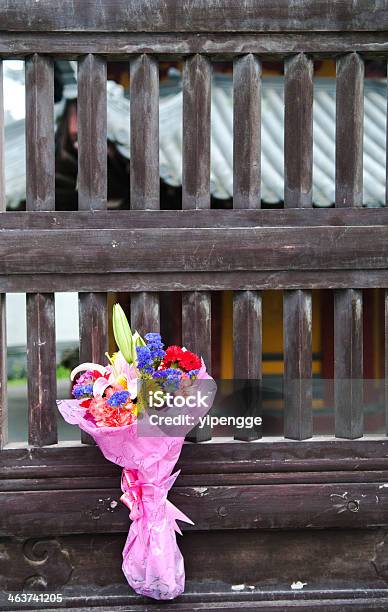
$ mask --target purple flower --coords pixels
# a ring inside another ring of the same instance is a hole
[[[128,400],[130,397],[130,393],[127,391],[119,391],[114,393],[113,393],[107,401],[108,404],[113,407],[121,407],[126,404]]]
[[[74,398],[78,399],[87,398],[93,397],[93,385],[91,384],[84,385],[80,384],[75,384],[72,390],[72,394]]]
[[[163,350],[164,345],[162,341],[161,342],[161,337],[159,333],[149,333],[145,335],[146,342],[151,354],[152,359],[155,360],[155,359],[162,360],[166,352]]]
[[[153,360],[149,346],[141,347],[136,347],[137,354],[138,368],[145,373],[153,374],[152,373],[154,369],[153,366]]]

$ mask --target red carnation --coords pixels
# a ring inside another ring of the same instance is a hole
[[[166,349],[165,356],[163,360],[163,368],[169,368],[173,362],[179,362],[179,361],[184,353],[184,351],[182,351],[182,348],[175,345],[174,345],[172,346],[171,346]]]
[[[192,370],[197,370],[201,368],[201,361],[199,357],[195,354],[189,351],[182,351],[182,354],[179,360],[179,365],[184,371],[188,372]]]

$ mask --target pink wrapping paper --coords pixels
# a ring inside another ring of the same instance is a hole
[[[167,500],[167,494],[179,473],[171,474],[179,457],[185,437],[142,437],[137,435],[137,423],[120,427],[97,427],[93,421],[86,417],[86,410],[80,406],[78,400],[64,400],[57,403],[63,417],[68,423],[77,425],[93,437],[106,459],[124,468],[122,476],[122,502],[129,507],[132,522],[123,552],[123,571],[130,586],[139,594],[162,600],[174,599],[184,591],[185,575],[183,558],[176,541],[176,532],[181,533],[176,523],[177,519],[193,524],[191,520],[182,513]]]

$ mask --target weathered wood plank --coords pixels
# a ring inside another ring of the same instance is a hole
[[[261,75],[261,66],[259,60],[251,54],[235,59],[233,69],[233,208],[239,209],[259,208],[261,199]]]
[[[312,297],[309,291],[296,290],[285,292],[283,305],[284,309],[284,425],[285,437],[290,439],[303,440],[311,437],[313,433],[312,405]]]
[[[331,484],[270,485],[210,486],[205,488],[174,486],[169,497],[178,508],[191,517],[195,525],[182,525],[184,531],[246,529],[296,529],[388,527],[388,492],[378,483],[357,483]],[[22,503],[25,492],[10,492],[0,493],[2,512],[0,518],[0,536],[32,537],[76,533],[114,533],[127,531],[129,524],[128,509],[119,502],[121,492],[119,487],[113,489],[88,489],[87,494],[81,490],[48,491],[29,491],[29,505]],[[61,507],[61,520],[58,522],[58,511]],[[279,508],[287,508],[287,512],[279,512]]]
[[[388,284],[388,270],[325,270],[324,275],[321,270],[243,271],[189,272],[147,273],[115,272],[108,275],[96,273],[39,273],[8,275],[0,275],[0,291],[22,293],[36,291],[46,293],[51,291],[60,292],[74,291],[85,292],[102,292],[107,290],[111,292],[126,292],[130,286],[133,292],[210,291],[226,290],[251,291],[274,289],[279,290],[312,289],[343,289],[350,286],[354,288],[386,288]]]
[[[5,293],[0,293],[0,450],[6,445],[8,438],[8,423],[7,400],[7,353],[6,330],[6,298]],[[0,213],[4,213],[6,209],[5,188],[4,142],[4,111],[3,88],[3,63],[0,59]]]
[[[327,227],[309,228],[308,232],[303,228],[281,228],[179,229],[161,228],[138,230],[126,230],[124,240],[122,229],[101,230],[95,234],[88,230],[0,230],[0,274],[59,273],[77,273],[94,274],[121,272],[146,272],[150,273],[180,271],[215,271],[312,270],[365,270],[388,269],[388,229],[380,226],[349,227],[345,230],[340,227]]]
[[[169,210],[154,211],[146,210],[126,211],[128,210],[107,211],[89,212],[85,211],[73,212],[58,211],[52,212],[15,212],[9,211],[5,214],[0,214],[0,229],[24,230],[79,229],[90,228],[90,230],[109,229],[149,229],[157,227],[164,228],[222,228],[267,227],[274,228],[279,227],[304,228],[327,226],[332,227],[355,226],[388,226],[388,207],[355,209],[351,208],[309,209],[248,209]]]
[[[89,54],[78,61],[78,96],[77,105],[78,127],[78,206],[79,210],[106,210],[107,202],[107,102],[106,93],[107,71],[105,59]],[[79,293],[80,362],[106,363],[105,353],[108,349],[107,310],[107,294]],[[93,440],[89,435],[81,431],[81,441],[87,444],[94,444]]]
[[[260,293],[255,291],[243,291],[233,293],[233,346],[234,378],[243,385],[242,395],[245,395],[247,411],[245,415],[259,416],[261,408],[261,396],[260,389],[262,374],[261,368],[262,360],[262,302]],[[257,428],[239,430],[234,437],[239,440],[253,440],[261,437],[261,431]]]
[[[131,130],[130,194],[130,208],[136,210],[142,210],[147,209],[156,210],[160,209],[159,149],[159,81],[158,62],[148,55],[142,55],[131,62],[130,73],[131,108],[130,112]],[[131,326],[141,334],[160,331],[160,317],[159,298],[156,293],[141,292],[131,294]]]
[[[364,64],[362,59],[357,53],[341,56],[337,61],[336,96],[336,207],[358,207],[362,204],[363,178],[363,108]],[[362,391],[363,365],[362,294],[360,290],[351,289],[335,291],[335,355],[334,359],[336,436],[354,438],[363,436]]]
[[[304,208],[312,206],[313,126],[313,61],[303,54],[299,54],[285,61],[285,131],[284,138],[285,172],[284,201],[285,207],[297,207]]]
[[[54,150],[55,146],[54,139],[54,66],[51,58],[35,54],[27,60],[25,66],[26,98],[26,195],[26,204],[27,210],[53,210],[55,206],[55,169]]]
[[[130,171],[130,209],[150,209],[157,210],[159,206],[159,83],[158,61],[148,55],[144,54],[130,62],[130,88],[131,106],[130,113],[131,139],[130,148],[131,152]]]
[[[312,206],[313,127],[313,62],[302,53],[287,60],[285,64],[285,102],[284,163],[285,167],[284,204],[286,208],[306,208]],[[311,292],[298,290],[284,293],[284,425],[285,437],[302,440],[312,436],[312,300]]]
[[[197,54],[185,61],[183,77],[183,136],[182,159],[182,209],[197,209],[210,208],[210,163],[211,119],[211,65],[208,59],[201,55]]]
[[[145,4],[134,0],[113,0],[101,6],[101,10],[96,12],[94,3],[81,0],[73,0],[71,12],[61,0],[40,0],[38,6],[34,0],[25,0],[22,4],[12,5],[6,0],[0,0],[0,7],[2,18],[2,29],[6,31],[48,32],[52,31],[105,32],[201,32],[223,31],[227,32],[262,31],[266,32],[299,31],[364,31],[371,30],[382,31],[388,29],[387,6],[385,1],[378,3],[373,0],[356,0],[350,4],[347,0],[339,0],[329,7],[325,0],[316,0],[313,5],[308,1],[304,0],[290,6],[279,0],[259,3],[250,1],[243,4],[226,1],[209,0],[206,4],[187,1],[166,0],[162,3],[158,0],[151,0]]]
[[[201,445],[184,444],[177,466],[184,475],[269,473],[308,472],[321,473],[332,472],[334,477],[338,471],[362,472],[369,471],[369,475],[373,480],[375,471],[388,471],[388,441],[386,437],[365,437],[361,440],[337,440],[333,438],[320,439],[314,438],[301,444],[276,438],[267,438],[248,444],[236,442],[229,440]],[[6,448],[0,455],[0,477],[5,479],[94,477],[117,476],[120,472],[118,467],[105,460],[98,448],[80,445],[67,446],[60,445],[52,448]],[[365,481],[370,477],[366,476]]]
[[[29,444],[33,446],[43,446],[57,443],[56,372],[56,351],[54,294],[30,293],[27,297],[27,358],[29,413]]]
[[[26,63],[26,166],[27,170],[26,201],[27,210],[53,210],[55,206],[54,122],[54,72],[52,59],[34,54]],[[52,293],[35,293],[27,294],[27,356],[28,378],[29,420],[29,444],[37,446],[55,444],[57,440],[56,409],[56,377],[55,316],[54,297]]]
[[[388,51],[388,43],[385,32],[362,32],[354,31],[334,33],[326,32],[319,32],[267,33],[263,32],[245,33],[232,32],[228,33],[212,32],[211,37],[206,33],[170,33],[151,32],[147,34],[130,32],[72,32],[71,36],[60,32],[10,32],[2,31],[0,35],[0,56],[5,57],[13,57],[22,58],[34,52],[72,59],[89,53],[102,54],[112,60],[128,61],[128,55],[151,53],[173,61],[199,52],[214,60],[231,60],[238,56],[251,53],[272,58],[282,59],[294,53],[308,53],[317,58],[331,58],[339,53],[360,52],[367,58],[380,56]]]
[[[77,102],[78,134],[78,209],[83,210],[106,210],[107,186],[107,141],[106,137],[107,125],[107,112],[106,85],[107,77],[105,60],[90,53],[78,61],[78,98]]]
[[[334,353],[335,393],[335,429],[337,437],[354,439],[363,436],[363,386],[362,382],[363,376],[363,351],[362,347],[363,339],[362,312],[362,291],[354,289],[336,290],[335,294]]]
[[[336,207],[362,206],[363,193],[363,129],[364,63],[362,58],[356,53],[352,53],[340,57],[337,61],[336,92],[336,184],[335,203]]]
[[[160,307],[158,294],[153,292],[143,292],[131,293],[131,326],[133,331],[137,331],[144,337],[145,334],[151,332],[160,332]]]
[[[182,344],[189,350],[202,357],[206,365],[208,372],[211,374],[211,293],[195,291],[182,294]],[[210,440],[212,435],[210,427],[205,426],[200,429],[197,425],[189,434],[185,439],[195,442],[200,442]]]

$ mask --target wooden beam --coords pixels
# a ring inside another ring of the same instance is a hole
[[[47,211],[55,209],[55,172],[54,149],[54,68],[52,59],[35,54],[26,61],[26,195],[27,209],[33,211]],[[27,357],[29,412],[29,444],[39,446],[57,443],[56,375],[56,351],[54,295],[51,291],[47,293],[27,293]]]
[[[343,31],[383,31],[388,29],[387,6],[385,1],[377,3],[373,0],[355,0],[350,3],[346,0],[339,0],[330,5],[324,0],[302,0],[291,5],[285,4],[283,0],[257,3],[251,0],[243,4],[222,0],[208,0],[205,4],[188,1],[166,0],[150,0],[146,3],[142,3],[137,0],[111,0],[96,12],[95,3],[88,0],[76,0],[72,2],[72,11],[60,0],[41,0],[38,4],[33,0],[25,0],[15,6],[6,0],[0,0],[0,9],[2,16],[2,29],[6,31],[47,32],[178,32],[256,32]]]
[[[335,296],[334,349],[335,403],[335,426],[336,436],[354,439],[363,435],[363,409],[362,405],[363,351],[362,292],[358,289],[336,290]],[[336,100],[336,207],[358,207],[362,204],[363,187],[363,110],[364,64],[362,59],[356,52],[340,57],[337,61]]]
[[[182,206],[184,210],[193,209],[210,209],[210,152],[211,130],[211,65],[206,57],[199,55],[195,55],[184,62],[183,83],[183,137],[182,160]],[[211,292],[196,292],[184,293],[182,297],[182,343],[187,348],[203,358],[209,372],[211,371]],[[194,442],[199,442],[212,439],[211,428],[196,426],[186,438]]]
[[[198,53],[216,61],[232,60],[239,56],[252,53],[268,59],[280,60],[296,53],[309,53],[316,59],[332,58],[340,53],[359,52],[366,58],[379,58],[388,51],[388,42],[385,32],[370,31],[366,32],[352,31],[335,33],[314,31],[297,32],[258,32],[250,33],[213,31],[210,38],[208,33],[173,33],[148,32],[145,38],[144,33],[124,32],[72,32],[70,37],[67,33],[55,32],[12,32],[0,31],[0,56],[7,58],[23,58],[35,52],[47,54],[60,58],[75,59],[88,53],[101,54],[111,60],[128,61],[128,56],[149,53],[173,61]]]
[[[107,208],[107,104],[106,91],[107,75],[106,60],[89,53],[78,62],[78,96],[77,105],[78,127],[78,210],[101,211]],[[107,310],[107,293],[79,293],[79,304],[80,356],[81,363],[92,362],[102,364],[106,362],[105,353],[108,349]],[[86,444],[94,444],[94,440],[86,433],[81,430],[81,441]]]
[[[185,61],[183,76],[183,136],[182,159],[182,209],[210,209],[210,159],[211,125],[211,65],[207,58],[197,54]]]
[[[136,293],[131,293],[131,326],[133,331],[138,331],[140,335],[144,336],[147,333],[160,333],[160,310],[159,295],[155,292],[143,291]]]
[[[285,169],[284,204],[286,208],[307,208],[312,206],[313,127],[313,61],[303,54],[299,54],[285,61],[285,161]],[[313,433],[312,404],[312,293],[307,290],[297,290],[284,293],[284,430],[286,438],[302,440],[311,437]]]

